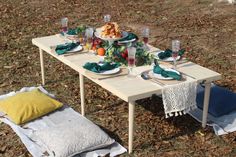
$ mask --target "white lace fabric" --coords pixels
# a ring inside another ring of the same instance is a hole
[[[164,107],[165,115],[166,118],[180,115],[185,114],[189,111],[196,108],[196,100],[197,86],[197,82],[194,80],[190,80],[192,81],[188,81],[173,85],[169,85],[165,86],[162,90],[162,95]]]

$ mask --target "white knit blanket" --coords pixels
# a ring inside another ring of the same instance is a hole
[[[172,85],[168,85],[162,88],[162,95],[164,107],[165,115],[166,118],[173,116],[177,116],[180,115],[185,114],[189,111],[196,108],[196,96],[197,86],[197,82],[193,80],[188,80],[186,81],[178,84]]]
[[[20,138],[23,143],[33,157],[46,157],[45,152],[49,152],[49,156],[55,156],[48,149],[45,145],[45,144],[40,143],[32,140],[31,135],[32,137],[32,130],[42,130],[50,128],[52,128],[56,125],[58,125],[64,121],[70,121],[80,119],[81,115],[80,114],[69,107],[65,107],[52,113],[49,115],[44,116],[36,120],[30,122],[21,127],[21,126],[17,125],[12,122],[7,118],[4,117],[4,113],[0,112],[0,123],[2,122],[1,121],[10,126],[13,130]],[[127,151],[126,150],[123,146],[116,142],[111,145],[110,146],[99,149],[93,150],[94,151],[85,152],[75,156],[76,157],[97,157],[104,156],[109,153],[111,157],[113,157],[119,155]],[[18,91],[16,92],[25,92],[30,91],[35,89],[37,87],[25,87]],[[0,100],[14,95],[17,93],[15,92],[10,92],[10,93],[2,95],[0,95]],[[53,97],[55,96],[47,92],[42,86],[38,87],[42,92]],[[62,144],[64,143],[58,143],[58,145]]]

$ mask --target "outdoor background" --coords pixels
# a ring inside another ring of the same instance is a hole
[[[222,74],[222,79],[214,83],[236,92],[236,5],[230,5],[226,3],[220,3],[216,0],[111,0],[107,1],[99,0],[0,0],[0,95],[14,90],[18,90],[25,86],[38,86],[41,82],[39,55],[38,48],[31,43],[32,38],[56,34],[60,32],[60,18],[65,17],[69,17],[69,25],[71,28],[84,24],[96,27],[103,25],[103,14],[111,14],[113,22],[117,22],[123,29],[140,34],[141,27],[148,26],[151,28],[151,44],[162,49],[170,48],[171,39],[179,39],[182,43],[182,47],[189,47],[190,51],[187,55],[188,59],[203,66],[218,72]],[[217,137],[211,128],[202,129],[200,124],[188,115],[166,119],[164,117],[163,107],[161,99],[157,97],[153,97],[145,100],[140,100],[136,108],[135,123],[134,148],[134,152],[131,156],[197,156],[201,157],[206,156],[236,156],[236,133]],[[86,92],[86,117],[102,127],[110,135],[127,148],[128,142],[128,104],[107,91],[88,80],[87,79],[85,84]],[[45,88],[56,95],[60,101],[67,103],[76,110],[80,112],[79,81],[79,74],[50,56],[45,54],[45,60],[46,82]],[[0,123],[0,157],[26,157],[31,156],[26,149],[17,136],[7,125]],[[128,156],[127,153],[121,156]]]

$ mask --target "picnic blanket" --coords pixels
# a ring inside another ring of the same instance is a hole
[[[230,133],[236,131],[236,111],[235,111],[225,115],[224,115],[220,117],[215,117],[210,114],[208,114],[207,123],[208,126],[212,126],[216,135],[222,135]],[[202,118],[203,112],[201,109],[197,108],[193,110],[188,112],[188,114],[198,121],[201,122],[202,122]]]
[[[43,116],[43,117],[36,120],[28,123],[22,126],[17,125],[10,121],[9,119],[1,117],[4,114],[0,112],[0,120],[11,127],[14,131],[20,138],[21,140],[24,144],[29,152],[35,157],[40,157],[45,155],[45,152],[49,153],[48,155],[51,156],[55,156],[52,154],[50,154],[50,151],[43,145],[39,143],[37,143],[31,139],[32,131],[35,130],[42,130],[42,129],[55,126],[55,124],[58,124],[63,121],[68,120],[78,119],[78,118],[82,117],[79,113],[75,111],[71,108],[67,106],[66,106],[61,109],[57,111],[50,114],[50,116]],[[82,153],[78,155],[75,156],[80,157],[94,157],[103,156],[109,153],[111,157],[116,156],[125,152],[126,152],[126,149],[116,142],[113,143],[113,144],[107,147],[88,152]],[[20,90],[20,92],[23,92],[30,91],[36,88],[37,87],[25,87]],[[5,98],[3,97],[11,96],[15,94],[15,92],[11,92],[11,93],[3,95],[0,96],[0,98]],[[49,93],[44,89],[41,87],[39,87],[40,90],[46,94],[53,96],[53,95]]]
[[[207,125],[212,126],[216,135],[221,135],[236,131],[236,93],[234,93],[222,87],[212,84],[211,86],[211,90],[209,102],[209,107],[207,119]],[[197,91],[197,106],[199,107],[193,110],[188,113],[189,114],[198,121],[200,122],[202,121],[202,117],[203,111],[202,112],[203,104],[204,92],[205,88],[200,85],[199,84]]]

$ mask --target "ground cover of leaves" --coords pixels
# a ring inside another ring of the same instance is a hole
[[[69,26],[74,27],[80,24],[87,24],[95,27],[103,25],[102,16],[108,13],[112,15],[112,20],[118,22],[123,29],[131,30],[139,34],[140,30],[143,26],[149,26],[151,29],[151,43],[156,46],[162,49],[170,47],[171,40],[177,38],[181,40],[184,47],[189,47],[190,51],[186,56],[192,61],[222,74],[222,79],[214,83],[236,92],[236,15],[236,6],[225,3],[220,3],[216,0],[133,0],[130,1],[120,0],[98,1],[100,0],[30,0],[0,0],[0,15],[1,19],[0,26],[0,94],[19,89],[25,86],[39,86],[41,81],[39,57],[38,49],[30,43],[32,38],[58,33],[60,26],[59,22],[61,17],[65,16],[69,18]],[[165,119],[161,99],[157,97],[154,97],[139,101],[136,109],[135,122],[134,153],[130,155],[126,154],[120,156],[218,156],[236,156],[236,133],[233,133],[219,137],[214,134],[211,128],[202,129],[200,124],[188,115],[180,117]],[[87,79],[85,84],[86,92],[86,116],[100,126],[115,139],[127,148],[128,143],[128,114],[127,103],[118,98],[107,91],[88,80]],[[46,84],[45,88],[56,95],[60,101],[70,104],[75,110],[80,111],[79,82],[79,74],[48,55],[45,55]],[[31,156],[26,149],[17,136],[7,125],[0,123],[0,156],[7,157],[26,157]]]

